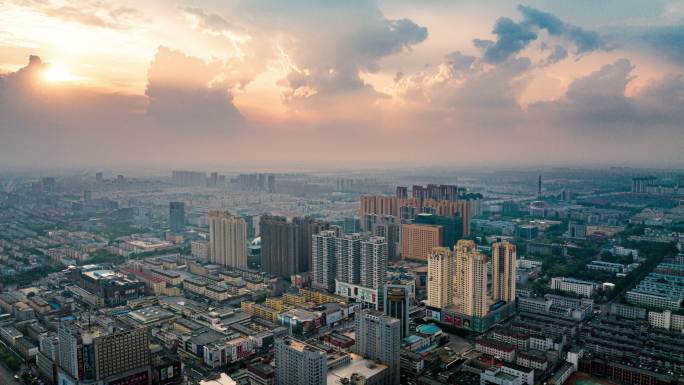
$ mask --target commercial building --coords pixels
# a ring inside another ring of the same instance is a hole
[[[514,301],[516,294],[516,271],[517,267],[516,254],[516,246],[506,241],[501,242],[492,243],[492,299],[495,301],[502,300],[508,302]]]
[[[138,328],[122,331],[116,331],[109,327],[104,327],[100,324],[93,324],[91,320],[83,320],[76,322],[61,322],[58,332],[59,344],[59,357],[58,384],[82,384],[100,381],[107,384],[116,380],[122,383],[138,385],[149,384],[150,378],[150,352],[147,332],[146,328]]]
[[[402,259],[410,259],[426,261],[434,248],[439,247],[443,245],[443,228],[440,226],[416,224],[402,224],[401,231],[401,255]]]
[[[129,300],[139,298],[145,294],[145,285],[142,281],[130,279],[124,275],[111,270],[101,269],[95,265],[89,265],[70,269],[67,275],[70,280],[78,285],[75,293],[85,302],[92,307],[99,307],[103,305],[114,306],[125,304]]]
[[[210,230],[210,262],[224,266],[235,267],[246,267],[247,263],[247,258],[246,249],[247,245],[246,232],[246,224],[244,220],[234,216],[227,212],[217,211],[211,211],[209,214]]]
[[[384,288],[384,314],[391,317],[399,320],[401,324],[401,337],[402,339],[407,337],[409,333],[409,313],[410,303],[409,299],[410,295],[410,289],[405,285],[388,284]]]

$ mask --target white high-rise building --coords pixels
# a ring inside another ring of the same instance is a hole
[[[227,212],[219,211],[213,211],[209,213],[210,237],[210,262],[225,266],[236,267],[245,267],[247,264],[247,255],[246,251],[247,237],[247,230],[245,221],[241,218],[236,217]]]
[[[443,308],[454,304],[454,285],[455,263],[454,255],[449,248],[441,247],[435,247],[428,259],[427,305],[434,307]]]
[[[361,243],[363,239],[362,234],[358,233],[352,234],[344,234],[336,239],[336,260],[337,264],[336,273],[336,279],[339,281],[354,284],[359,284],[360,280],[361,250]]]
[[[492,300],[497,301],[502,300],[507,302],[511,302],[515,300],[516,281],[516,246],[506,241],[501,242],[492,243]]]
[[[365,287],[376,289],[383,287],[386,281],[388,258],[388,245],[384,237],[377,236],[373,236],[361,242],[360,280],[360,284]]]
[[[461,307],[461,313],[476,317],[484,317],[488,312],[487,289],[487,257],[479,252],[474,241],[468,240],[459,240],[455,248],[456,255],[455,294],[457,305]]]
[[[277,339],[275,343],[275,357],[276,383],[279,385],[316,385],[325,384],[327,380],[327,368],[326,363],[327,355],[325,351],[314,346],[290,337],[286,337],[283,339]]]

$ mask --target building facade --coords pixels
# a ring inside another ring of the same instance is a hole
[[[291,337],[286,337],[283,339],[277,339],[275,343],[275,352],[276,384],[281,385],[318,385],[326,383],[327,373],[326,359],[327,355],[325,351]]]
[[[428,260],[427,305],[437,308],[442,308],[453,305],[454,301],[454,286],[455,260],[453,252],[449,248],[439,247],[435,247]]]
[[[474,241],[468,240],[459,240],[455,249],[456,256],[455,273],[456,278],[455,283],[455,302],[461,309],[463,314],[479,317],[483,317],[488,313],[487,290],[487,257],[479,252]]]
[[[247,267],[247,256],[246,249],[247,245],[246,232],[246,222],[241,218],[236,217],[227,212],[217,211],[213,211],[209,213],[210,231],[210,261],[220,265],[234,267]]]
[[[517,267],[516,256],[516,246],[506,241],[501,242],[492,243],[492,299],[495,301],[501,300],[510,302],[515,300],[516,278],[516,271]]]
[[[401,325],[398,319],[387,316],[368,310],[365,310],[355,315],[355,334],[356,338],[355,351],[363,357],[380,363],[388,366],[390,373],[390,384],[399,384],[400,376],[400,357],[401,335]]]
[[[180,233],[184,231],[185,225],[185,202],[169,202],[169,224],[171,232],[176,233]]]
[[[434,248],[442,246],[443,242],[443,230],[442,226],[412,224],[402,224],[401,231],[401,258],[426,261]]]

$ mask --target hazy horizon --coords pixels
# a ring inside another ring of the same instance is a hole
[[[441,167],[445,168],[626,167],[682,168],[684,162],[684,1],[544,1],[513,2],[439,1],[362,1],[340,2],[253,0],[187,2],[183,1],[111,2],[53,0],[3,2],[0,12],[0,170],[192,169],[241,170],[319,170]]]

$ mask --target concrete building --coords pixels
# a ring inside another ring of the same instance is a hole
[[[466,240],[459,240],[455,248],[456,257],[455,270],[455,303],[460,307],[463,314],[479,317],[484,317],[488,313],[487,290],[487,257],[479,252],[474,241]]]
[[[517,265],[516,258],[516,246],[506,241],[501,242],[492,243],[492,299],[495,301],[501,300],[510,302],[515,300],[516,278],[516,269]]]
[[[261,269],[273,274],[288,278],[292,275],[309,270],[312,264],[312,236],[329,227],[327,223],[308,218],[295,218],[290,221],[283,217],[269,216],[260,217],[261,251]]]
[[[416,215],[413,224],[420,224],[442,226],[442,243],[440,246],[451,248],[455,246],[457,241],[463,237],[463,219],[459,216],[441,216],[429,213],[421,213]]]
[[[336,241],[339,234],[339,230],[325,230],[312,236],[312,283],[314,287],[329,291],[333,291],[335,287],[335,279],[337,275],[337,263],[336,256],[337,252]]]
[[[246,232],[246,224],[244,220],[236,217],[227,212],[217,211],[213,211],[209,213],[210,230],[210,261],[220,265],[234,267],[246,267],[247,263],[247,258],[246,249],[247,245]]]
[[[404,198],[375,195],[370,196],[362,196],[360,203],[360,218],[364,218],[366,214],[371,213],[383,216],[389,215],[403,219],[413,219],[413,217],[405,217],[401,212],[411,212],[414,214],[428,212],[435,215],[448,217],[459,216],[463,219],[463,228],[462,233],[464,237],[470,236],[470,220],[472,219],[473,203],[475,201],[462,199],[450,200],[443,200],[420,197]]]
[[[336,269],[336,280],[347,283],[354,284],[360,284],[361,246],[363,238],[362,233],[354,233],[352,234],[343,234],[336,238],[335,245],[336,251],[335,258],[337,266]]]
[[[412,224],[402,224],[401,231],[401,259],[427,260],[432,251],[436,247],[441,247],[443,243],[443,230],[442,226]]]
[[[358,354],[366,358],[388,366],[390,379],[389,384],[399,384],[400,372],[401,323],[398,319],[375,313],[369,310],[365,310],[355,315],[355,335],[356,339],[355,350]]]
[[[565,292],[572,293],[588,298],[591,298],[595,289],[597,286],[596,282],[585,281],[573,278],[561,277],[553,277],[551,281],[551,289],[558,290]]]
[[[388,250],[388,245],[384,237],[374,236],[361,241],[360,281],[360,285],[378,290],[383,287],[387,278]]]
[[[176,233],[180,233],[184,231],[185,225],[185,202],[169,202],[169,225],[171,232]]]
[[[453,305],[454,301],[454,285],[455,263],[454,255],[450,249],[441,247],[435,247],[428,259],[427,297],[427,304],[432,307],[439,308],[443,308]]]
[[[287,277],[303,271],[303,265],[301,260],[298,239],[300,235],[299,230],[295,224],[287,221],[286,217],[270,216],[261,216],[260,221],[261,251],[261,270],[283,277]]]
[[[326,383],[327,377],[326,352],[322,349],[290,337],[286,337],[283,339],[277,339],[275,345],[276,383],[279,385],[318,385]]]
[[[150,353],[148,336],[146,328],[138,328],[122,331],[114,331],[111,326],[103,326],[98,322],[93,324],[91,320],[84,320],[77,322],[64,322],[60,324],[58,332],[59,344],[59,368],[57,378],[59,384],[84,384],[99,381],[106,383],[116,380],[122,383],[147,384],[150,380]]]

